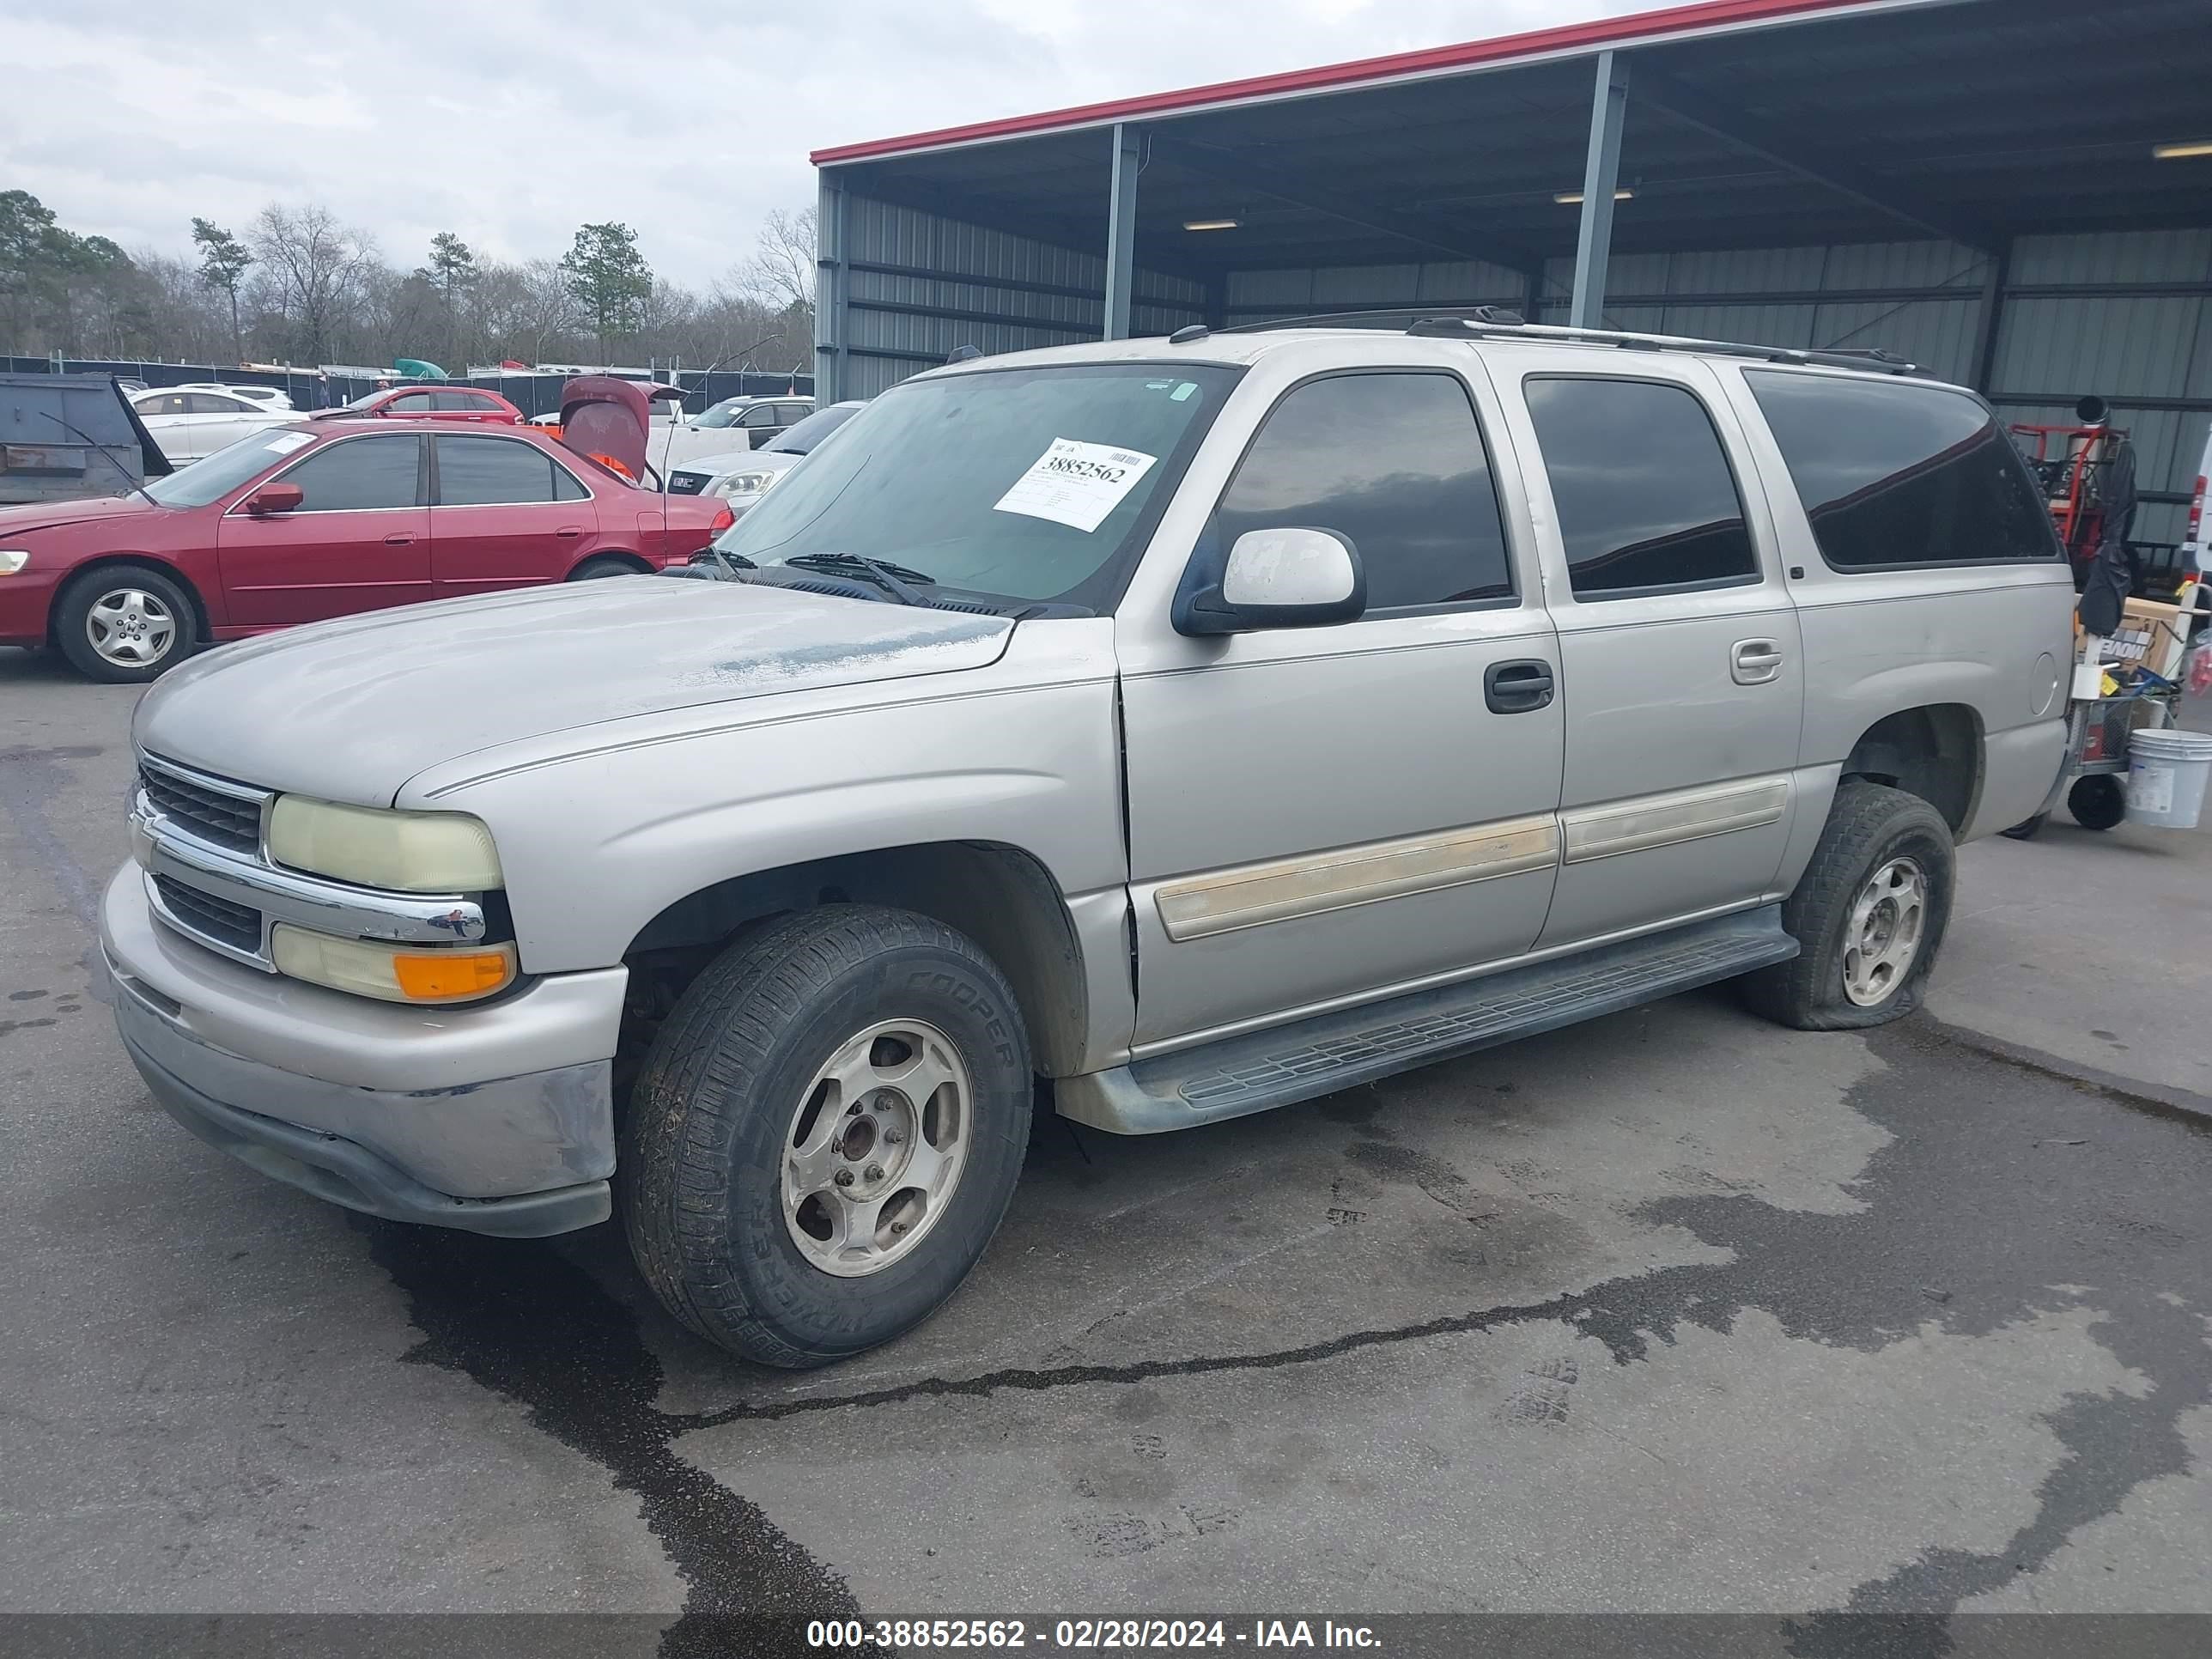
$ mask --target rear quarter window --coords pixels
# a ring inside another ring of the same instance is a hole
[[[1842,572],[1965,564],[2057,562],[2063,557],[2047,510],[2008,434],[1982,403],[1964,393],[1942,387],[1751,370],[1745,376],[1780,449],[1826,563]]]

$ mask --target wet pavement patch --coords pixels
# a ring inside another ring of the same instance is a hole
[[[1850,1089],[1849,1106],[1890,1135],[1847,1186],[1859,1206],[1839,1213],[1778,1206],[1729,1186],[1637,1204],[1638,1223],[1678,1230],[1728,1258],[1662,1267],[1540,1301],[1471,1309],[1271,1350],[1263,1322],[1224,1334],[1224,1352],[1132,1358],[1124,1363],[1017,1365],[836,1392],[766,1397],[682,1415],[655,1408],[662,1368],[641,1339],[634,1312],[556,1248],[365,1223],[375,1258],[405,1292],[425,1339],[410,1358],[450,1368],[523,1405],[545,1432],[602,1464],[641,1506],[690,1594],[665,1652],[710,1651],[714,1620],[772,1610],[807,1617],[854,1614],[859,1606],[845,1579],[777,1528],[765,1512],[672,1449],[679,1436],[732,1425],[788,1423],[921,1401],[965,1401],[1104,1384],[1146,1396],[1184,1377],[1321,1366],[1352,1353],[1551,1321],[1598,1341],[1616,1367],[1656,1364],[1689,1328],[1729,1339],[1745,1314],[1766,1315],[1788,1338],[1873,1354],[1928,1332],[1969,1339],[2019,1328],[2061,1307],[2083,1310],[2097,1342],[2142,1386],[2083,1388],[2036,1418],[2060,1449],[2035,1491],[2033,1515],[1997,1550],[1931,1546],[1792,1627],[1792,1652],[1935,1655],[1948,1649],[1948,1616],[1972,1600],[2045,1565],[2086,1524],[2112,1513],[2142,1484],[2190,1468],[2180,1419],[2212,1398],[2206,1191],[2212,1137],[2194,1121],[1960,1044],[1932,1023],[1913,1022],[1870,1039],[1878,1066]],[[1465,1216],[1478,1200],[1458,1169],[1391,1140],[1390,1115],[1364,1099],[1301,1109],[1350,1132],[1337,1156],[1341,1176],[1415,1186],[1441,1207]],[[1507,1426],[1562,1422],[1578,1389],[1575,1361],[1534,1369],[1504,1407]],[[1028,1180],[1066,1185],[1084,1177],[1079,1146],[1042,1131],[1033,1140]]]
[[[534,1426],[608,1469],[617,1488],[637,1494],[644,1520],[688,1589],[684,1610],[659,1642],[666,1659],[700,1659],[728,1654],[739,1637],[748,1652],[773,1652],[762,1643],[769,1630],[783,1632],[797,1652],[806,1620],[854,1616],[859,1608],[843,1579],[779,1531],[760,1509],[673,1453],[671,1443],[690,1425],[653,1408],[661,1367],[641,1342],[632,1316],[554,1246],[362,1219],[372,1256],[404,1294],[422,1340],[406,1361],[450,1369],[525,1407]]]

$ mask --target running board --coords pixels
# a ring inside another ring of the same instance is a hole
[[[1796,957],[1799,943],[1782,929],[1778,905],[1747,912],[1146,1059],[1113,1069],[1058,1080],[1054,1092],[1059,1114],[1107,1132],[1140,1135],[1191,1127],[1291,1104],[1522,1037],[1579,1023]]]

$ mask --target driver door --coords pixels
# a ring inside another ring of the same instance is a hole
[[[1132,593],[1115,624],[1122,672],[1130,868],[1138,964],[1137,1045],[1165,1044],[1381,992],[1525,952],[1541,932],[1554,884],[1564,732],[1556,636],[1541,602],[1519,481],[1491,462],[1500,423],[1489,386],[1427,360],[1378,371],[1371,345],[1360,348],[1367,365],[1284,387],[1231,476],[1204,532],[1225,548],[1249,530],[1298,526],[1333,531],[1352,543],[1366,575],[1367,611],[1352,623],[1190,639],[1174,633],[1155,594]],[[1554,690],[1540,700],[1492,690],[1498,669],[1525,682],[1548,672]]]
[[[397,434],[343,438],[318,448],[263,483],[286,483],[300,486],[304,498],[297,509],[256,517],[240,501],[221,520],[217,550],[230,625],[252,629],[284,627],[433,598],[430,520],[425,491],[424,438],[414,430]]]

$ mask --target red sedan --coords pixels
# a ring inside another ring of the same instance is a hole
[[[478,388],[405,386],[376,391],[337,409],[319,411],[312,418],[410,418],[515,425],[524,420],[520,410],[500,394]]]
[[[149,681],[202,645],[374,609],[541,583],[653,571],[685,560],[732,520],[725,503],[642,489],[592,456],[527,425],[439,429],[438,423],[373,418],[319,421],[264,431],[124,497],[0,508],[0,646],[55,646],[86,676],[109,683]],[[620,462],[630,420],[625,409],[600,410],[618,429],[594,445]]]

